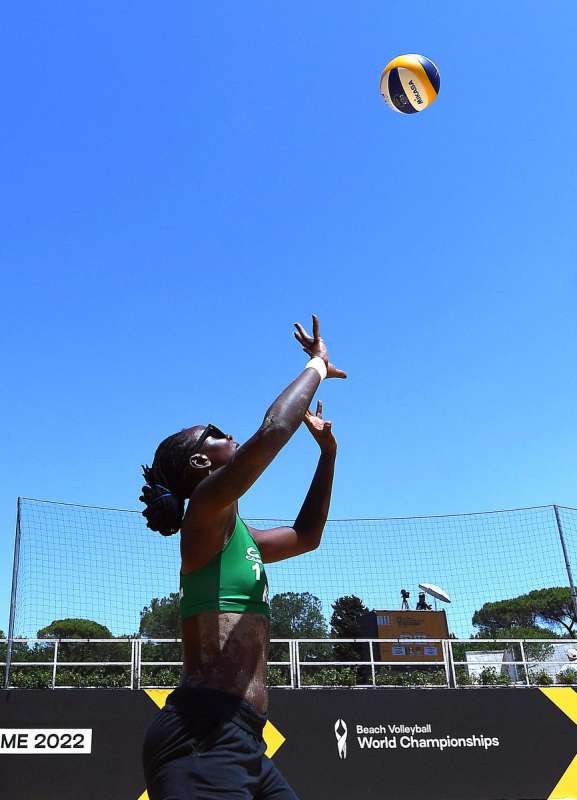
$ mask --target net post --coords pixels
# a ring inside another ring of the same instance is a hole
[[[562,524],[558,505],[553,505],[558,533],[560,538],[569,582],[573,607],[577,620],[577,592],[574,584],[571,567]]]
[[[140,690],[141,686],[142,666],[142,638],[140,633],[136,640],[136,656],[137,662],[136,685],[136,689]]]
[[[446,640],[441,640],[441,646],[443,657],[443,663],[445,674],[446,686],[449,687],[451,686],[450,675],[450,666],[449,661],[448,646]]]
[[[525,672],[526,686],[530,686],[530,679],[525,648],[523,639],[520,642],[520,646],[523,663],[524,668]]]
[[[8,690],[10,683],[10,675],[12,659],[13,644],[17,589],[19,565],[21,530],[21,498],[17,497],[17,512],[15,536],[11,595],[9,621],[7,649],[5,669],[5,675],[4,688]]]
[[[296,688],[296,649],[294,644],[294,640],[290,639],[288,641],[289,649],[290,671],[290,676],[291,688]]]
[[[452,645],[452,639],[442,640],[443,646],[445,666],[448,688],[457,688],[457,681],[454,660]]]
[[[298,640],[294,640],[295,653],[296,675],[296,684],[295,688],[301,688],[301,673],[300,650],[300,640],[296,639]]]
[[[376,678],[375,667],[373,647],[373,640],[370,640],[368,644],[369,646],[370,658],[370,662],[372,682],[373,687],[376,687]]]
[[[137,673],[138,669],[137,664],[137,642],[136,638],[132,638],[130,643],[131,651],[131,665],[130,672],[131,670],[130,681],[130,687],[133,691],[138,688],[137,683]]]
[[[54,642],[54,654],[53,658],[52,681],[52,689],[55,689],[56,685],[56,676],[58,657],[59,644],[60,640],[56,639]]]

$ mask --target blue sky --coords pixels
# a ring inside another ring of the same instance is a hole
[[[571,96],[577,7],[567,3],[428,3],[298,4],[121,3],[56,2],[6,8],[0,52],[3,92],[0,161],[1,348],[3,365],[0,530],[2,538],[0,628],[7,627],[15,506],[17,495],[137,509],[141,462],[150,461],[159,439],[188,424],[212,421],[243,439],[256,429],[269,402],[302,368],[303,355],[291,337],[291,325],[317,311],[333,360],[350,373],[349,381],[324,384],[320,393],[340,444],[332,517],[369,517],[460,512],[546,503],[577,504],[576,307],[577,110]],[[294,517],[313,471],[317,453],[305,430],[299,433],[241,504],[249,517]],[[440,99],[424,113],[407,117],[390,112],[378,94],[379,73],[389,59],[402,52],[421,52],[437,62],[441,75]]]

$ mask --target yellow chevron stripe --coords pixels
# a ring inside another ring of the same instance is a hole
[[[570,688],[564,688],[554,687],[550,688],[544,687],[540,688],[541,692],[553,703],[570,718],[574,724],[577,724],[577,692]],[[571,762],[549,796],[548,800],[565,800],[569,798],[577,797],[577,754]]]
[[[553,688],[544,687],[540,689],[543,694],[560,709],[577,725],[577,693],[571,688],[566,688],[555,687]]]
[[[568,800],[577,797],[577,754],[549,796],[548,800]]]
[[[268,746],[264,754],[271,759],[286,740],[284,736],[280,732],[268,719],[263,730],[263,739]]]
[[[144,690],[151,700],[161,709],[163,708],[166,702],[166,697],[170,694],[172,690],[166,690],[153,689],[149,690]]]

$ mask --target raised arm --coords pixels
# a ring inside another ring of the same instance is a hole
[[[264,562],[269,563],[289,558],[314,549],[319,545],[328,515],[330,503],[337,447],[330,422],[322,419],[322,402],[318,401],[315,416],[308,410],[304,419],[309,430],[321,448],[321,452],[316,470],[309,489],[300,511],[292,527],[277,528],[260,531],[252,528],[251,531],[260,548]]]
[[[254,435],[237,450],[230,462],[211,473],[202,480],[192,495],[190,507],[203,514],[217,513],[233,503],[249,489],[295,432],[303,419],[313,396],[326,370],[326,377],[346,377],[345,373],[337,369],[329,362],[326,345],[320,335],[318,319],[313,315],[313,335],[309,336],[302,326],[297,323],[295,336],[311,359],[306,368],[289,384],[268,409],[261,425]]]

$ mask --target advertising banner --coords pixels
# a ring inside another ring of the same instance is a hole
[[[577,694],[572,688],[484,689],[382,689],[271,690],[270,716],[265,731],[268,757],[272,757],[302,800],[361,800],[369,797],[396,800],[558,800],[577,797]],[[166,691],[94,690],[15,690],[0,692],[0,795],[15,800],[147,800],[139,756],[145,729],[170,692]]]

